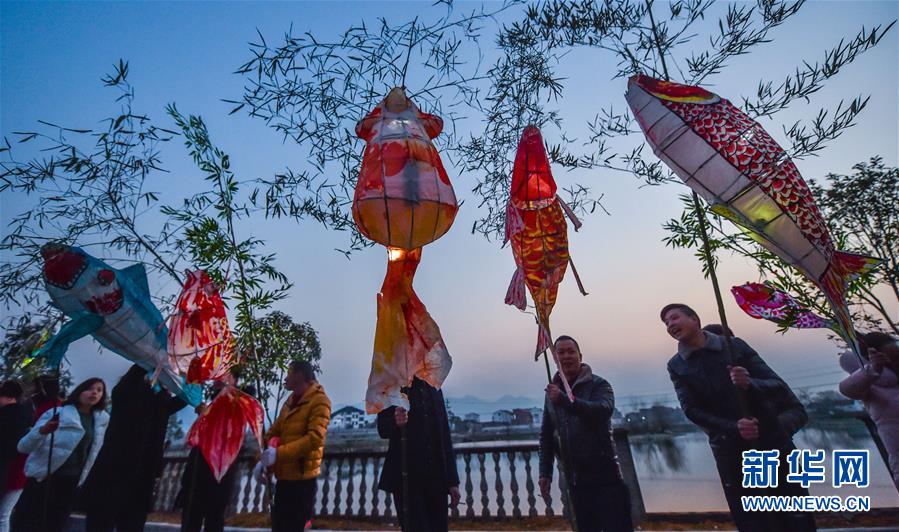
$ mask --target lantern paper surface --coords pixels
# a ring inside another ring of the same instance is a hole
[[[877,265],[879,259],[837,251],[826,225],[807,185],[789,156],[760,125],[728,101],[700,87],[680,85],[638,74],[629,80],[626,98],[655,154],[693,190],[711,204],[713,210],[745,229],[763,246],[800,271],[820,288],[832,307],[842,335],[857,350],[857,344],[845,296],[847,281],[858,274]]]
[[[567,225],[563,211],[564,204],[556,194],[557,187],[553,178],[540,131],[535,126],[528,126],[524,131],[519,143],[514,163],[510,194],[506,215],[506,239],[510,242],[517,267],[507,292],[505,302],[522,310],[526,310],[525,285],[532,296],[539,321],[536,356],[548,349],[551,340],[547,334],[549,319],[557,298],[558,288],[565,274],[570,259],[567,235]],[[570,214],[578,228],[580,223]],[[581,292],[586,294],[578,279]]]
[[[352,208],[354,220],[361,233],[370,239],[383,245],[410,250],[426,245],[443,235],[453,223],[458,207],[454,191],[437,151],[431,141],[442,131],[443,123],[441,117],[421,112],[400,88],[396,88],[357,125],[356,132],[366,143]]]
[[[187,376],[187,383],[197,383],[221,379],[235,362],[233,355],[233,340],[228,323],[223,302],[217,288],[204,270],[187,272],[187,279],[175,306],[175,312],[170,324],[168,339],[168,350],[172,367],[176,371]]]
[[[790,295],[769,285],[760,283],[747,283],[743,285],[732,287],[731,291],[737,303],[746,314],[757,319],[766,319],[784,327],[805,328],[834,328],[833,322],[818,315],[803,307]]]
[[[377,299],[377,321],[371,371],[366,396],[366,412],[376,413],[392,405],[409,408],[408,400],[400,389],[410,385],[415,376],[440,389],[453,363],[436,324],[413,290],[413,278],[421,257],[421,247],[441,237],[451,226],[458,208],[452,186],[440,160],[440,156],[431,142],[442,130],[442,121],[439,117],[419,111],[400,88],[394,88],[379,105],[357,124],[356,134],[367,141],[353,203],[353,217],[360,232],[372,240],[388,247],[388,265],[386,277]]]
[[[244,439],[245,428],[248,424],[253,435],[261,446],[263,415],[263,409],[256,399],[232,386],[226,386],[214,399],[207,410],[200,415],[190,429],[187,441],[190,446],[199,447],[200,451],[210,468],[216,480],[220,482],[237,457]]]
[[[198,386],[186,384],[183,378],[170,368],[166,345],[168,332],[160,312],[151,302],[146,272],[141,263],[118,270],[78,248],[57,243],[48,243],[40,250],[44,261],[43,272],[46,288],[54,305],[70,319],[35,355],[46,357],[49,366],[58,367],[70,343],[89,334],[106,348],[137,364],[157,378],[159,383],[192,406],[200,403],[202,392]]]

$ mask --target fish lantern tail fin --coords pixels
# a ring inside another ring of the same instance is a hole
[[[523,312],[526,308],[525,281],[525,274],[523,268],[517,267],[514,273],[508,288],[505,298],[505,303],[516,307]]]
[[[544,327],[538,325],[538,333],[536,349],[535,354],[535,361],[548,349],[552,343],[552,340]]]
[[[840,251],[835,251],[831,262],[831,266],[821,279],[821,288],[834,309],[834,319],[837,331],[845,341],[849,344],[860,360],[864,358],[860,350],[856,334],[846,299],[847,284],[858,277],[867,273],[878,267],[882,260],[874,257]]]
[[[870,272],[880,266],[883,261],[882,259],[875,257],[840,251],[835,251],[833,258],[833,266],[836,271],[843,278],[844,282],[850,282],[858,277]]]
[[[409,408],[401,389],[412,384],[414,376],[439,389],[450,371],[452,360],[443,340],[438,326],[413,290],[412,283],[421,255],[421,248],[406,250],[398,248],[388,248],[388,268],[381,291],[378,296],[378,310],[372,366],[366,396],[366,411],[371,414],[393,405]]]

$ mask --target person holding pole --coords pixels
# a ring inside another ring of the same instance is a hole
[[[546,398],[540,436],[539,485],[542,497],[549,500],[555,458],[565,453],[569,461],[563,473],[567,480],[576,528],[580,532],[610,532],[633,531],[629,491],[623,480],[612,436],[611,418],[614,410],[614,395],[611,385],[604,379],[593,373],[591,367],[584,363],[578,343],[572,337],[563,335],[555,339],[554,346],[560,370],[546,387]],[[574,400],[569,399],[562,387],[563,376],[570,384]],[[558,430],[558,439],[553,435]]]
[[[787,385],[746,342],[738,338],[724,337],[702,330],[700,320],[695,311],[685,304],[673,303],[663,307],[659,315],[669,335],[677,341],[678,351],[668,362],[668,371],[684,415],[706,432],[732,518],[740,531],[783,531],[798,532],[816,530],[814,519],[810,514],[779,512],[745,512],[740,497],[757,495],[808,496],[808,489],[786,480],[789,469],[787,457],[794,448],[792,437],[808,420],[804,408]],[[743,487],[743,450],[779,450],[776,487],[760,488]],[[728,355],[729,342],[732,358]]]
[[[411,386],[401,389],[409,401],[410,409],[392,405],[377,415],[377,426],[380,437],[389,440],[389,446],[382,469],[378,487],[392,494],[395,509],[402,529],[407,532],[444,532],[448,530],[448,515],[447,496],[451,508],[457,507],[460,500],[459,481],[443,393],[415,376]]]
[[[318,476],[320,475],[326,436],[331,413],[331,403],[322,386],[316,381],[314,368],[308,361],[294,360],[289,364],[284,386],[291,393],[281,410],[277,419],[265,434],[264,441],[278,437],[279,445],[264,450],[256,471],[258,480],[260,472],[273,473],[277,481],[272,509],[272,531],[277,532],[302,532],[306,523],[313,515]]]
[[[135,363],[120,379],[111,392],[112,406],[109,425],[97,460],[82,489],[85,502],[87,532],[138,532],[143,530],[148,516],[152,509],[154,487],[163,470],[164,446],[169,417],[186,406],[182,400],[163,389],[151,385],[146,371]]]
[[[45,412],[32,428],[18,443],[18,452],[29,454],[25,467],[27,482],[12,516],[12,532],[55,532],[64,530],[75,501],[77,489],[85,480],[92,467],[102,445],[109,416],[105,411],[106,401],[106,385],[100,378],[90,378],[78,385],[58,410],[52,409]],[[51,434],[54,441],[51,447]]]
[[[839,360],[841,367],[850,374],[839,383],[839,390],[845,397],[862,401],[866,410],[876,426],[877,432],[888,454],[888,464],[895,486],[899,490],[899,340],[888,334],[881,332],[870,332],[861,336],[862,353],[867,354],[867,363],[862,367],[853,352],[842,353]]]

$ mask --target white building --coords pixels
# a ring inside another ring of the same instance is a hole
[[[541,426],[542,424],[543,412],[543,408],[530,408],[530,412],[532,417],[532,424],[535,426]]]
[[[492,421],[496,423],[511,424],[513,417],[513,413],[508,410],[496,410],[492,415]]]
[[[367,423],[364,412],[360,409],[351,406],[347,406],[338,410],[332,414],[330,422],[329,429],[336,430],[341,430],[356,429],[365,427]]]

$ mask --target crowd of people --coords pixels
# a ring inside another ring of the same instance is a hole
[[[83,509],[88,532],[143,530],[152,507],[154,487],[161,471],[168,419],[186,404],[151,383],[145,371],[134,365],[109,393],[103,380],[93,377],[77,385],[63,400],[55,378],[38,378],[27,401],[21,384],[11,380],[0,385],[0,430],[2,434],[0,531],[63,531],[74,507]],[[733,521],[740,531],[816,531],[814,516],[800,512],[745,512],[740,502],[745,495],[807,496],[809,490],[782,478],[771,488],[746,488],[742,481],[742,453],[747,450],[779,450],[781,478],[789,471],[785,459],[795,447],[792,438],[808,421],[806,411],[791,389],[748,344],[720,325],[702,326],[699,316],[687,304],[666,304],[659,316],[677,345],[667,368],[684,415],[706,433]],[[553,344],[560,370],[545,388],[545,404],[540,436],[539,490],[548,500],[555,471],[565,478],[564,487],[573,526],[580,531],[633,531],[630,494],[622,475],[612,435],[611,420],[615,404],[613,387],[587,364],[576,339],[560,335]],[[389,442],[378,488],[390,493],[403,531],[448,531],[448,510],[460,504],[459,479],[442,392],[416,377],[404,391],[410,408],[391,406],[377,415],[378,435]],[[259,449],[248,433],[243,452],[258,458],[253,474],[259,482],[275,481],[271,512],[272,529],[279,532],[304,530],[312,517],[332,404],[308,361],[291,361],[284,386],[290,393]],[[888,467],[899,490],[899,341],[885,333],[869,333],[859,337],[865,364],[847,352],[839,360],[848,375],[838,386],[843,395],[863,402],[889,455]],[[236,485],[235,467],[218,482],[198,449],[191,449],[175,505],[182,510],[182,531],[222,531],[227,504]],[[212,392],[237,383],[235,377],[216,385]],[[563,379],[571,386],[569,397]]]

